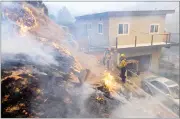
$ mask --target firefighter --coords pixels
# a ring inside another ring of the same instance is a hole
[[[107,61],[106,63],[108,54],[110,54],[110,48],[109,48],[105,51],[103,59],[103,64],[106,65]]]
[[[106,64],[108,71],[110,67],[111,54],[110,50],[107,55],[106,53]]]
[[[110,63],[111,57],[113,53],[112,49],[111,48],[107,48],[109,49],[105,52],[104,64],[105,62],[104,66],[105,64],[108,71],[110,68]]]
[[[126,80],[126,75],[125,77],[127,63],[126,59],[125,54],[121,54],[120,59],[119,67],[120,69],[120,77],[122,78],[122,82],[124,82],[125,84]]]

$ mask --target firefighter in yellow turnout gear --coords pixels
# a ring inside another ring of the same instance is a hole
[[[124,82],[126,82],[126,78],[125,73],[126,75],[126,69],[127,63],[126,58],[124,54],[121,54],[120,58],[120,62],[118,67],[120,68],[120,76],[122,80],[122,82],[126,83]]]

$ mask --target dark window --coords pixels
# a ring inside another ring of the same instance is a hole
[[[154,25],[151,25],[150,33],[151,32],[152,33],[154,29]]]
[[[155,32],[158,32],[158,25],[155,25]]]
[[[151,25],[150,30],[151,33],[157,33],[158,31],[158,27],[159,29],[158,25]]]
[[[166,86],[165,86],[157,81],[152,81],[151,84],[152,84],[157,88],[166,94],[169,94],[169,92]]]
[[[118,33],[121,34],[128,34],[129,29],[128,26],[129,28],[128,24],[119,24],[119,26]]]
[[[103,25],[102,24],[98,24],[98,33],[103,33]]]
[[[124,24],[124,34],[128,34],[128,24]]]
[[[119,24],[119,34],[123,34],[123,24]]]

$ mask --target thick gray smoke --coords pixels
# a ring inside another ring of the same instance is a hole
[[[1,37],[2,49],[1,48],[2,54],[8,53],[15,54],[17,54],[22,53],[31,56],[32,59],[30,59],[36,63],[44,65],[53,64],[57,64],[56,60],[53,58],[52,53],[52,49],[47,47],[45,48],[41,42],[36,41],[36,37],[26,34],[26,36],[21,36],[18,34],[17,33],[16,28],[11,25],[7,23],[5,23],[1,25],[2,29]],[[8,32],[11,31],[12,29],[12,32]],[[38,56],[38,61],[37,59]]]

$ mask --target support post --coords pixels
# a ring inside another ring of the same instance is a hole
[[[170,44],[171,37],[171,33],[169,33],[169,40],[168,38],[169,42]]]
[[[168,37],[166,37],[166,46],[169,38],[169,34],[167,35]]]
[[[136,46],[137,40],[137,36],[135,36],[135,48]]]
[[[118,47],[118,38],[116,36],[116,50]]]
[[[153,36],[152,34],[151,43],[151,47],[153,44]]]

